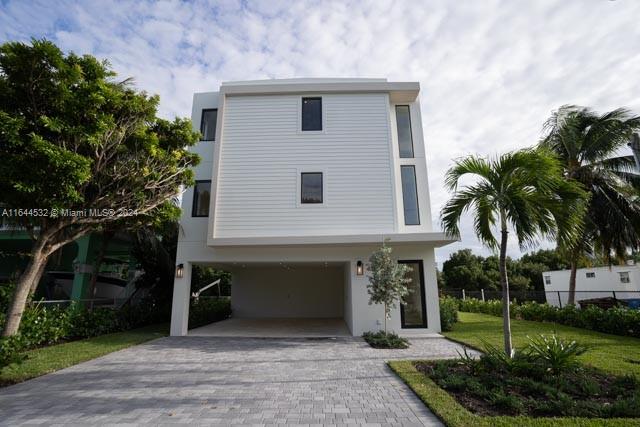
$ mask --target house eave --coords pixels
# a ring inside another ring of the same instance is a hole
[[[308,236],[286,236],[219,238],[213,238],[208,241],[210,247],[240,247],[263,246],[308,246],[341,245],[351,246],[362,245],[372,245],[381,244],[385,241],[391,245],[416,244],[424,244],[433,247],[440,247],[458,241],[442,232],[424,232],[422,233],[402,233],[380,234],[334,235]]]
[[[389,93],[392,102],[413,102],[417,97],[420,90],[420,86],[419,82],[388,82],[384,81],[340,82],[316,82],[270,83],[268,80],[263,83],[236,85],[230,84],[220,86],[220,92],[226,96],[261,95],[273,95],[299,93],[310,94],[351,93]]]

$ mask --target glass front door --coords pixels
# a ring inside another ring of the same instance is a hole
[[[401,305],[401,328],[427,328],[426,305],[424,295],[424,283],[423,264],[421,260],[415,261],[399,261],[399,263],[407,265],[412,270],[405,276],[411,280],[407,285],[411,293],[405,299],[406,303]]]

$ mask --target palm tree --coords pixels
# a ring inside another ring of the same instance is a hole
[[[626,109],[619,109],[600,115],[587,108],[567,105],[554,112],[544,125],[546,135],[539,145],[553,151],[562,162],[565,176],[569,179],[579,181],[590,194],[590,201],[587,208],[583,234],[573,245],[564,248],[569,256],[571,270],[568,303],[575,304],[576,272],[580,259],[587,255],[601,254],[610,265],[614,259],[621,261],[626,257],[628,249],[638,249],[640,238],[640,179],[633,155],[619,156],[618,152],[630,142],[634,133],[640,128],[640,117],[631,115]]]
[[[442,209],[441,220],[445,232],[454,237],[459,237],[458,225],[462,215],[467,211],[472,211],[475,231],[481,242],[493,250],[499,249],[499,268],[503,307],[504,346],[506,354],[512,356],[511,331],[509,313],[509,290],[506,263],[506,257],[509,228],[514,229],[520,248],[532,246],[539,237],[555,238],[568,244],[578,235],[582,220],[586,194],[576,182],[563,179],[561,163],[548,151],[541,149],[526,149],[507,153],[492,159],[470,156],[457,160],[446,174],[445,184],[454,194]],[[475,182],[459,189],[459,183],[463,177],[475,178]],[[494,235],[496,224],[499,229],[501,238],[499,244]]]

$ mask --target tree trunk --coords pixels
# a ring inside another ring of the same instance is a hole
[[[572,255],[570,266],[571,271],[570,271],[568,299],[567,304],[570,305],[575,305],[576,280],[577,272],[577,262],[576,257]]]
[[[499,260],[500,280],[502,291],[503,319],[503,324],[504,346],[505,352],[510,358],[512,355],[512,349],[511,330],[510,319],[509,294],[508,277],[506,265],[506,252],[508,237],[508,232],[504,223],[504,216],[503,218],[503,224],[501,232],[500,255]]]
[[[387,334],[387,305],[388,304],[384,303],[384,325],[385,337]]]
[[[2,334],[3,337],[15,335],[18,331],[24,310],[31,293],[37,286],[44,271],[49,257],[55,250],[85,234],[90,230],[90,226],[79,227],[72,232],[63,233],[64,225],[58,224],[47,229],[42,228],[32,247],[30,255],[30,260],[25,270],[18,279],[13,297],[8,309],[6,320]]]
[[[33,296],[35,293],[39,284],[41,278],[45,270],[47,265],[48,257],[44,260],[45,261],[41,263],[39,271],[38,272],[37,271],[35,276],[37,279],[32,282],[31,285],[29,295]]]
[[[35,289],[41,277],[49,255],[46,250],[45,239],[39,237],[34,244],[31,253],[31,258],[24,271],[17,282],[16,289],[8,310],[6,321],[2,334],[3,337],[15,335],[18,331],[21,319],[32,289]]]

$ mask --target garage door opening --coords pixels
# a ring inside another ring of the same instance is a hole
[[[188,335],[223,336],[278,337],[330,337],[351,335],[345,321],[345,281],[346,263],[305,263],[279,264],[255,264],[225,265],[223,269],[231,271],[231,296],[232,318],[191,330]]]

